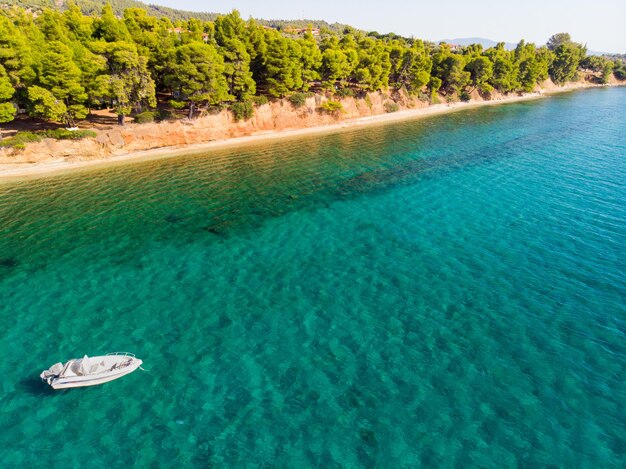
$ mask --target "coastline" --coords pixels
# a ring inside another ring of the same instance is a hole
[[[164,146],[144,150],[130,151],[109,157],[86,160],[70,161],[59,159],[29,163],[10,163],[0,164],[0,182],[10,182],[58,174],[172,157],[231,147],[263,143],[292,138],[339,132],[346,129],[355,129],[375,125],[415,120],[474,108],[541,99],[554,94],[601,86],[588,84],[577,86],[570,86],[513,96],[509,96],[490,100],[436,104],[421,108],[403,110],[391,113],[379,114],[342,120],[335,123],[315,126],[282,130],[260,130],[244,136],[216,139],[211,141],[172,146]]]

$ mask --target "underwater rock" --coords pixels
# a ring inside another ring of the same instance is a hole
[[[15,268],[19,263],[17,259],[13,257],[7,257],[9,258],[4,258],[0,259],[0,267],[9,268]]]
[[[165,220],[169,223],[175,224],[183,220],[183,218],[175,214],[168,214],[167,216],[166,214]]]
[[[366,428],[361,428],[359,434],[361,439],[366,445],[370,447],[374,447],[378,444],[375,432],[371,430]]]
[[[222,235],[222,233],[217,227],[209,225],[203,228],[206,231],[212,234],[220,236]]]
[[[207,231],[212,234],[220,236],[226,236],[226,232],[233,228],[235,224],[233,220],[227,219],[224,220],[220,219],[216,219],[213,223],[204,227],[203,230]]]
[[[220,316],[219,321],[219,326],[220,328],[224,328],[228,327],[232,324],[232,320],[225,316]]]

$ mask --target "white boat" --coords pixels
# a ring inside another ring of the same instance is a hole
[[[80,359],[73,359],[64,364],[62,363],[57,363],[40,374],[41,379],[46,382],[54,389],[61,389],[81,387],[97,385],[117,379],[134,371],[141,366],[142,360],[136,358],[133,354],[126,352],[115,352],[103,356],[89,357],[86,355]]]

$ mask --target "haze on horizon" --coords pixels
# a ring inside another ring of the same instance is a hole
[[[184,10],[226,13],[236,8],[244,18],[252,17],[267,19],[310,19],[344,23],[366,31],[390,32],[435,41],[446,38],[481,37],[494,40],[516,43],[521,39],[543,45],[551,35],[560,32],[569,32],[574,40],[587,45],[589,50],[612,53],[626,53],[626,29],[623,24],[626,17],[626,0],[598,0],[592,5],[581,0],[527,0],[523,2],[504,1],[495,8],[493,1],[483,0],[468,1],[450,0],[443,2],[409,2],[397,0],[378,1],[368,0],[319,0],[311,1],[293,0],[289,2],[282,0],[214,0],[210,2],[195,0],[178,1],[172,0],[143,0],[145,1]]]

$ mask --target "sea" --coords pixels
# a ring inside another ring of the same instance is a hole
[[[466,110],[436,117],[73,172],[0,183],[0,466],[10,468],[286,467],[467,468],[626,468],[626,88],[604,88],[561,94],[544,99]],[[102,386],[54,391],[39,379],[39,373],[56,362],[117,351],[130,351],[143,360],[143,369]]]

